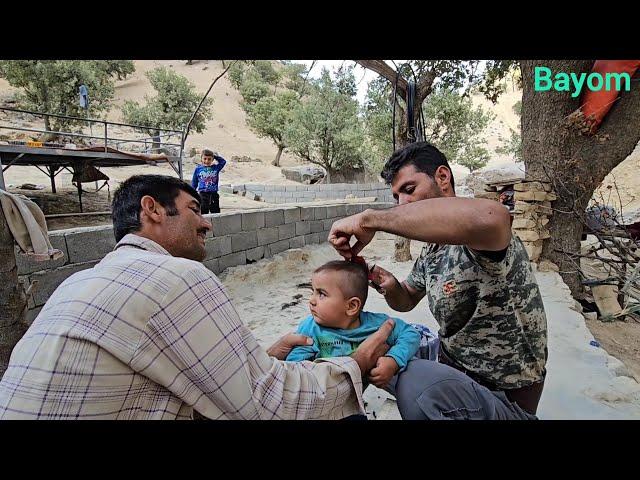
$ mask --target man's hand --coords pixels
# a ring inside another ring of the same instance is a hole
[[[285,360],[288,355],[295,346],[308,346],[313,345],[313,339],[309,337],[300,334],[290,333],[283,336],[270,347],[267,350],[267,354],[279,360]]]
[[[328,240],[341,256],[350,260],[352,255],[358,255],[361,250],[374,239],[375,231],[362,227],[362,222],[365,212],[354,215],[335,221],[331,228]],[[354,235],[357,241],[351,248],[350,241]]]
[[[386,295],[386,293],[400,287],[400,283],[399,282],[394,275],[382,268],[376,265],[371,272],[374,278],[371,280],[375,283],[381,288],[378,290],[382,295]]]
[[[398,371],[399,367],[396,361],[391,357],[385,356],[381,356],[377,361],[375,368],[372,369],[369,375],[368,380],[374,385],[379,388],[385,388],[391,379]]]
[[[357,362],[361,372],[362,377],[365,378],[370,370],[375,366],[379,358],[385,354],[390,348],[386,341],[393,329],[394,325],[393,319],[388,318],[382,326],[373,334],[360,344],[356,350],[350,356]]]

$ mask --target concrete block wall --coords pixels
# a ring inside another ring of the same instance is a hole
[[[378,202],[394,202],[390,188],[382,183],[353,184],[339,183],[334,184],[292,185],[272,185],[250,184],[227,185],[219,187],[222,192],[243,194],[251,198],[259,197],[263,201],[270,203],[298,203],[311,202],[317,200],[332,200],[345,199],[349,194],[356,198],[377,197]]]
[[[218,275],[230,267],[252,263],[292,248],[300,248],[306,245],[326,242],[331,225],[336,220],[372,208],[378,209],[392,207],[392,203],[351,203],[331,205],[286,207],[245,212],[204,215],[211,221],[213,227],[205,241],[206,253],[204,265]],[[37,262],[29,260],[16,248],[16,260],[19,278],[31,292],[28,303],[27,322],[31,323],[54,290],[68,277],[74,273],[93,266],[112,250],[116,243],[111,226],[102,226],[53,231],[48,234],[52,245],[64,252],[64,258],[53,261]]]

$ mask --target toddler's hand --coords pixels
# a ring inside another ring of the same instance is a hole
[[[369,381],[378,388],[385,388],[391,379],[398,371],[399,367],[395,360],[391,357],[383,356],[378,359],[375,367],[371,371],[369,377]]]

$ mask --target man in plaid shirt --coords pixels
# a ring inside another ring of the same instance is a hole
[[[316,362],[293,363],[282,361],[293,346],[303,344],[308,339],[290,334],[265,351],[242,322],[218,278],[201,263],[205,256],[205,235],[212,225],[201,216],[198,193],[188,184],[174,178],[155,175],[137,175],[124,182],[114,196],[112,213],[117,246],[94,267],[71,275],[56,289],[11,355],[9,366],[0,382],[0,419],[192,419],[194,409],[209,419],[336,419],[363,413],[362,380],[387,348],[385,341],[393,326],[391,319],[350,357],[324,359]]]

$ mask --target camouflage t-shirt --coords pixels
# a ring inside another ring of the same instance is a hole
[[[501,388],[510,389],[529,385],[543,379],[547,355],[547,334],[546,317],[540,292],[523,245],[519,238],[514,235],[502,261],[491,260],[485,255],[460,245],[446,245],[426,244],[405,283],[418,290],[425,291],[432,312],[440,327],[439,334],[441,341],[450,357],[467,370]]]

